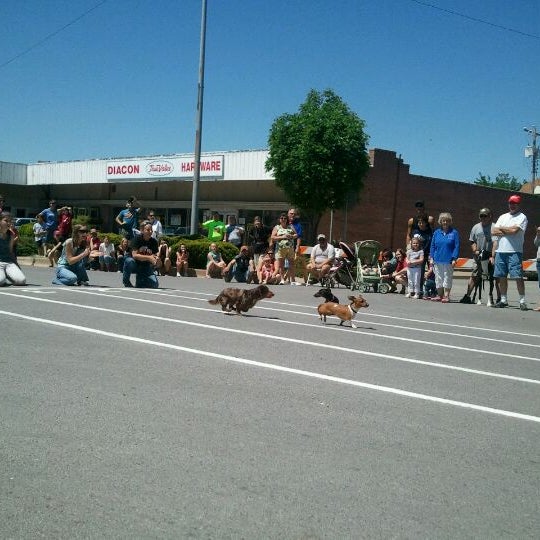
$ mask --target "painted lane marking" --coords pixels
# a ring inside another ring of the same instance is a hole
[[[540,384],[539,380],[492,372],[427,361],[354,349],[330,344],[320,343],[270,334],[217,326],[154,315],[134,313],[115,309],[75,304],[56,300],[28,297],[31,300],[56,304],[83,309],[105,312],[133,317],[156,320],[171,323],[218,331],[264,338],[326,349],[334,351],[341,351],[358,355],[385,359],[460,372],[533,384]],[[304,326],[320,328],[322,326],[304,323],[298,323]],[[193,308],[202,310],[204,308]]]
[[[383,339],[387,339],[444,348],[512,358],[513,359],[522,359],[530,361],[540,361],[538,357],[530,357],[517,355],[513,353],[506,353],[473,348],[422,340],[373,332],[369,332],[363,329],[359,329],[355,332],[363,336],[369,336]],[[106,298],[116,298],[138,302],[149,303],[153,305],[164,305],[170,307],[180,307],[191,310],[222,314],[222,312],[215,309],[174,304],[154,300],[150,301],[140,298],[110,295]],[[335,326],[317,325],[295,321],[285,321],[278,319],[269,319],[269,322],[291,325],[314,327],[323,328],[332,331],[338,330]],[[523,346],[532,347],[540,347],[539,345],[499,340],[493,340],[487,337],[486,340]],[[298,314],[313,318],[318,318],[318,314],[310,314],[289,310],[285,310],[286,313]],[[265,307],[261,309],[280,312],[284,310]],[[92,295],[91,291],[75,290],[75,292]],[[448,332],[434,332],[434,333],[448,335]],[[470,336],[471,339],[484,339]],[[347,330],[341,327],[339,331]],[[362,320],[355,319],[356,323]],[[463,337],[459,333],[458,336]]]
[[[327,381],[391,394],[406,397],[478,411],[516,419],[540,423],[540,417],[464,402],[404,390],[396,388],[379,385],[293,368],[216,353],[146,339],[133,336],[124,335],[67,323],[63,323],[0,310],[1,314],[43,324],[65,328],[131,342],[135,342],[151,346],[175,350],[246,365]]]

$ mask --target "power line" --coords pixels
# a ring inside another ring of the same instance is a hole
[[[55,31],[49,34],[40,40],[33,44],[4,63],[0,64],[0,69],[6,66],[23,56],[52,38],[61,32],[74,24],[105,3],[107,2],[107,0],[103,0],[97,4],[86,11],[74,19]]]
[[[524,36],[529,37],[540,40],[540,36],[533,34],[528,33],[501,25],[490,22],[482,19],[476,18],[471,16],[438,6],[419,0],[409,0],[423,6],[428,7],[435,9],[457,16],[476,22],[500,29],[518,34]]]

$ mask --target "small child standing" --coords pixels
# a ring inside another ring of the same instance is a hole
[[[421,270],[424,263],[424,254],[421,248],[421,238],[414,236],[411,241],[411,246],[406,255],[407,266],[408,288],[407,298],[414,298],[419,299],[422,292],[420,288],[421,274]]]

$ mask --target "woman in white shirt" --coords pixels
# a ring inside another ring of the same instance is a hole
[[[114,244],[110,242],[108,236],[105,236],[102,243],[99,246],[99,257],[100,269],[107,272],[111,271],[115,261],[114,254],[115,256],[115,248]]]

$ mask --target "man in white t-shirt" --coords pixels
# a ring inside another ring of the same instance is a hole
[[[500,287],[501,299],[493,307],[502,308],[508,307],[507,294],[508,278],[515,279],[520,300],[520,309],[524,311],[528,309],[525,300],[525,288],[522,269],[524,236],[528,223],[527,218],[520,210],[521,196],[515,194],[510,196],[508,200],[509,212],[500,216],[492,230],[492,235],[495,239],[494,246],[495,252],[494,275]]]
[[[313,247],[311,253],[310,261],[307,265],[307,269],[310,274],[312,279],[320,280],[327,275],[331,268],[335,258],[335,248],[327,242],[326,236],[323,234],[319,234],[317,238],[318,244]]]

